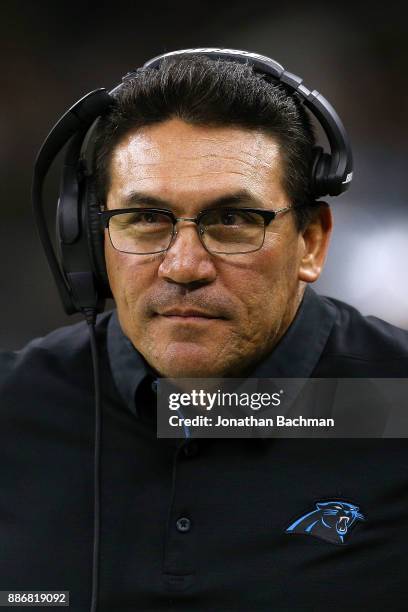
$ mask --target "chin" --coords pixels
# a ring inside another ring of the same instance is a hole
[[[224,369],[222,365],[214,362],[214,357],[217,353],[216,349],[211,350],[201,345],[190,343],[173,343],[166,346],[160,354],[156,355],[156,363],[152,364],[161,375],[170,378],[213,378],[222,377]]]

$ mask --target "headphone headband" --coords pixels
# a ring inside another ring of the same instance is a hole
[[[144,63],[143,68],[148,68],[157,67],[164,59],[183,56],[200,55],[204,55],[216,60],[229,60],[236,61],[240,63],[249,63],[253,66],[255,70],[262,72],[269,71],[275,78],[279,78],[284,71],[284,67],[271,58],[255,53],[242,50],[215,48],[190,48],[166,53],[156,56]]]

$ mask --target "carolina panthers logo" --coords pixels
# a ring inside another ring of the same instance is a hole
[[[286,530],[286,533],[296,533],[312,535],[332,543],[343,544],[345,539],[354,523],[358,520],[365,521],[365,517],[359,512],[359,507],[347,502],[339,501],[316,502],[316,510],[303,515],[292,523]]]

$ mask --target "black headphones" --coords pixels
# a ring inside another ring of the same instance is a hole
[[[122,82],[109,92],[103,88],[92,91],[75,103],[58,121],[45,140],[36,158],[32,190],[33,209],[37,228],[66,313],[103,311],[105,299],[111,296],[106,270],[103,246],[103,237],[98,214],[100,208],[94,193],[91,167],[82,153],[92,136],[91,128],[99,117],[107,112],[115,102],[112,94],[120,88],[123,82],[136,75],[136,70],[123,76]],[[326,153],[320,145],[315,147],[310,180],[314,198],[339,195],[348,188],[353,176],[352,152],[346,131],[336,111],[320,93],[307,89],[299,77],[287,71],[275,61],[265,56],[238,50],[210,48],[195,48],[162,54],[146,62],[142,68],[158,68],[163,59],[198,54],[214,59],[228,60],[250,65],[255,71],[285,85],[287,89],[297,97],[318,121],[326,134],[330,147],[330,153]],[[44,182],[54,159],[69,141],[64,163],[56,218],[57,254],[53,248],[45,218],[42,194]]]

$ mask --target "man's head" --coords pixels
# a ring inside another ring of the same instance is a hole
[[[172,210],[177,217],[194,217],[202,210],[229,204],[273,210],[293,206],[300,206],[277,217],[266,227],[264,244],[259,250],[243,254],[215,254],[207,252],[199,238],[196,225],[190,221],[178,221],[178,233],[167,251],[149,255],[124,253],[114,249],[106,231],[105,254],[109,279],[123,331],[155,370],[167,377],[241,376],[275,346],[295,316],[306,283],[316,281],[324,262],[331,225],[330,211],[324,206],[304,206],[312,203],[308,180],[314,139],[307,115],[297,100],[246,66],[200,58],[191,58],[164,63],[159,70],[143,71],[125,84],[118,95],[117,106],[100,124],[96,146],[97,194],[106,209],[153,206]],[[168,312],[175,309],[184,314],[193,309],[208,317],[182,317]]]

